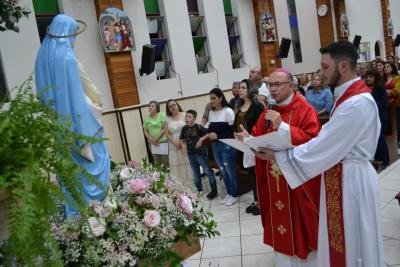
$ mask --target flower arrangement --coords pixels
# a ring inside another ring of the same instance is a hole
[[[20,18],[24,16],[28,18],[30,11],[25,8],[18,6],[19,2],[18,0],[0,0],[0,31],[13,30],[11,31],[19,32],[19,28],[16,24],[18,23]]]
[[[218,235],[215,221],[211,221],[212,214],[203,209],[198,195],[186,189],[167,172],[163,172],[161,168],[150,165],[144,162],[131,162],[127,167],[117,168],[112,172],[111,185],[113,192],[109,198],[102,203],[98,202],[92,202],[87,209],[87,216],[66,219],[60,218],[54,218],[52,225],[57,241],[62,249],[64,263],[68,266],[135,266],[138,259],[151,263],[155,266],[162,266],[166,264],[179,263],[182,259],[173,249],[173,244],[180,240],[188,240],[191,236],[200,237]]]

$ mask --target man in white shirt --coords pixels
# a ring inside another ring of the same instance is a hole
[[[321,68],[320,73],[325,84],[335,89],[335,103],[331,113],[331,118],[324,126],[318,136],[303,144],[292,149],[276,152],[266,149],[255,155],[263,160],[275,160],[291,188],[296,188],[318,174],[323,173],[321,184],[318,243],[318,266],[329,267],[353,266],[374,267],[385,266],[384,262],[382,236],[380,219],[379,182],[377,174],[370,162],[374,155],[379,135],[381,125],[379,120],[377,107],[365,84],[356,74],[356,67],[357,53],[355,47],[347,41],[339,41],[320,49],[321,55]]]
[[[260,67],[253,67],[250,71],[249,77],[250,79],[253,83],[254,88],[258,91],[258,95],[257,98],[259,102],[265,104],[263,105],[268,105],[268,100],[270,96],[270,93],[268,88],[266,84],[263,80],[262,73],[262,71]]]

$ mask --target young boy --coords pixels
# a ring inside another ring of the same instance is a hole
[[[195,122],[198,113],[194,110],[188,110],[185,117],[186,125],[182,129],[180,137],[186,149],[191,167],[194,175],[194,181],[197,191],[202,191],[202,186],[200,174],[200,166],[202,166],[207,176],[208,176],[210,185],[212,190],[207,196],[208,199],[214,199],[217,195],[217,189],[215,177],[210,165],[208,161],[208,153],[206,147],[196,147],[199,139],[207,134],[207,130],[203,127]]]

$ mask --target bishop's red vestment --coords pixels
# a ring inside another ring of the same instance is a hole
[[[309,253],[317,249],[318,239],[318,226],[319,216],[318,216],[320,196],[320,178],[315,178],[292,191],[288,185],[280,170],[275,162],[262,160],[256,158],[256,170],[257,186],[262,223],[264,228],[264,243],[273,247],[275,251],[291,256],[295,256],[301,259],[306,259]],[[320,128],[320,124],[318,116],[315,110],[299,93],[295,93],[290,103],[285,106],[276,106],[272,109],[279,112],[283,121],[289,125],[292,145],[296,146],[304,143],[318,135]],[[265,129],[265,110],[260,116],[252,131],[252,136],[260,136],[275,131],[271,122],[269,129]]]

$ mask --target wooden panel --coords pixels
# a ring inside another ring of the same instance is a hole
[[[281,66],[281,60],[277,58],[279,47],[279,41],[268,43],[261,43],[260,28],[259,22],[260,20],[260,14],[264,12],[268,12],[272,14],[276,27],[276,21],[275,16],[274,5],[273,0],[253,0],[253,6],[256,28],[259,49],[261,65],[263,76],[267,76],[276,68]],[[275,60],[275,64],[271,64],[271,60]],[[277,37],[279,37],[279,34],[276,28]]]
[[[392,37],[388,36],[388,21],[390,17],[389,1],[387,0],[381,0],[381,5],[382,17],[383,21],[382,22],[384,35],[384,39],[386,55],[387,56],[391,54],[394,55],[394,46]]]
[[[131,52],[122,52],[118,53],[105,53],[108,76],[110,81],[111,91],[113,99],[114,107],[119,108],[139,104],[139,100],[136,80]],[[103,11],[111,6],[123,10],[122,1],[118,0],[108,1],[110,0],[94,0],[98,18]]]
[[[324,16],[322,17],[317,15],[318,19],[319,32],[320,36],[320,43],[321,47],[324,47],[329,44],[333,42],[334,42],[334,33],[333,26],[331,9],[330,2],[329,0],[316,0],[316,8],[318,9],[319,6],[323,4],[327,6],[328,8],[328,13]]]

